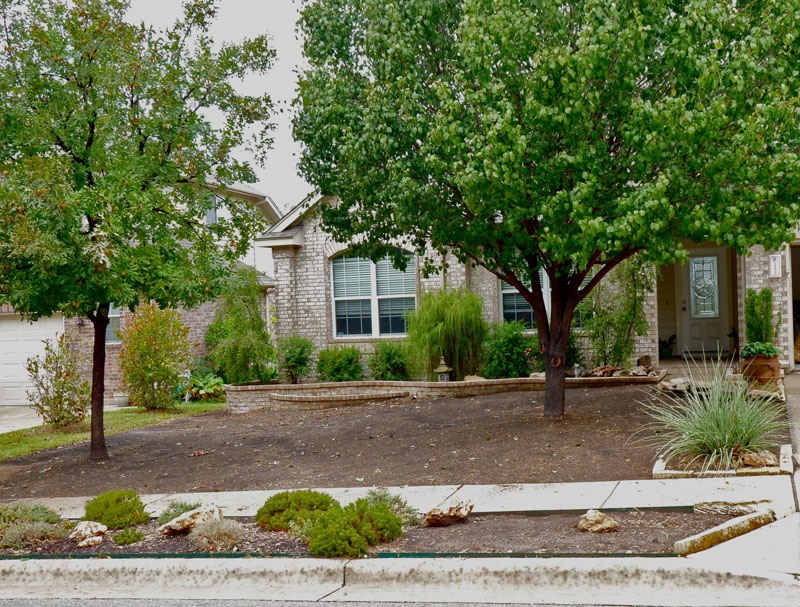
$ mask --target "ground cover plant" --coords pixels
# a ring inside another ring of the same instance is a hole
[[[325,511],[335,506],[337,503],[329,494],[308,490],[280,492],[269,498],[257,512],[255,519],[266,531],[278,530],[289,531],[293,521],[297,526],[315,518]]]
[[[118,545],[130,545],[139,542],[144,539],[144,533],[140,530],[133,527],[127,527],[113,536],[113,541]]]
[[[71,445],[89,440],[90,436],[90,425],[85,421],[81,423],[61,428],[53,428],[45,426],[14,431],[0,434],[0,462],[16,457],[46,449]],[[226,408],[225,402],[217,400],[194,403],[177,403],[175,407],[164,410],[151,410],[132,408],[110,411],[105,413],[105,435],[110,436],[135,429],[144,428],[168,421],[201,414]]]
[[[133,490],[111,490],[88,501],[85,507],[85,514],[82,520],[100,522],[111,530],[122,529],[140,524],[149,522],[150,517],[145,510],[142,502],[137,492]]]
[[[318,354],[317,370],[320,380],[337,382],[346,381],[357,381],[363,378],[363,367],[361,361],[362,353],[357,347],[335,346],[321,350]]]
[[[63,427],[83,421],[86,417],[90,402],[90,384],[82,375],[81,362],[76,352],[66,341],[66,337],[63,333],[54,340],[44,340],[44,353],[30,358],[26,361],[26,367],[33,389],[27,392],[29,405],[42,417],[46,424]]]
[[[392,493],[387,489],[383,487],[370,489],[366,498],[367,502],[373,505],[381,504],[387,506],[391,512],[400,518],[402,522],[403,528],[409,528],[418,525],[420,521],[419,513],[412,507],[400,496]]]
[[[297,384],[302,376],[307,374],[311,368],[311,355],[313,351],[313,345],[311,341],[306,338],[298,336],[290,336],[279,340],[278,348],[279,354],[279,368],[289,377],[290,383]]]
[[[189,329],[181,322],[179,313],[175,310],[161,309],[154,304],[147,303],[139,306],[133,316],[129,318],[120,334],[122,346],[119,355],[119,366],[131,405],[152,409],[165,409],[175,406],[182,375],[189,366],[192,346],[188,338]]]
[[[360,499],[342,508],[337,504],[320,515],[311,525],[307,538],[309,551],[314,556],[334,557],[343,556],[356,558],[366,553],[369,547],[402,536],[402,522],[399,516],[392,513],[387,505],[382,503],[374,504],[365,499]]]
[[[687,370],[692,387],[684,396],[661,395],[644,404],[645,409],[655,420],[644,429],[650,435],[645,442],[656,446],[659,454],[664,460],[688,467],[698,462],[702,469],[731,469],[736,467],[738,459],[743,453],[778,447],[778,438],[786,432],[785,406],[777,401],[751,395],[748,382],[732,379],[728,373],[729,365],[719,360],[709,362],[704,360],[702,371]]]
[[[0,504],[0,548],[19,550],[27,548],[37,542],[61,538],[66,535],[66,529],[61,523],[60,516],[54,511],[40,504],[19,503]]]

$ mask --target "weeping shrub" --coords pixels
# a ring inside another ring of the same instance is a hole
[[[421,299],[419,308],[408,315],[407,324],[409,343],[414,352],[421,360],[430,379],[435,379],[434,369],[439,365],[441,356],[453,370],[451,377],[455,380],[462,380],[465,375],[476,373],[480,365],[482,345],[487,332],[487,324],[482,317],[482,304],[480,298],[474,293],[465,289],[451,290],[442,289],[425,295]]]

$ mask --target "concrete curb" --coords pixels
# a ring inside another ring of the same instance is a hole
[[[674,552],[683,556],[701,551],[759,528],[776,520],[776,518],[774,510],[770,509],[737,517],[712,528],[674,543]]]
[[[323,559],[175,559],[12,560],[0,561],[0,599],[13,598],[119,598],[164,599],[262,599],[278,597],[288,600],[316,601],[343,586],[343,562]]]
[[[216,598],[312,601],[530,602],[584,605],[592,596],[606,604],[671,606],[691,604],[696,607],[719,605],[796,607],[800,584],[792,576],[773,572],[729,571],[677,558],[507,559],[373,559],[353,561],[310,559],[144,559],[40,560],[0,561],[0,598],[71,598],[212,599]]]

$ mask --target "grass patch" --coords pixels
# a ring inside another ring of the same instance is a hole
[[[83,422],[61,428],[42,426],[0,434],[0,462],[9,459],[46,449],[69,445],[90,440],[90,420]],[[160,410],[150,410],[132,407],[118,410],[104,412],[105,435],[109,436],[126,431],[150,426],[177,418],[200,414],[225,408],[226,404],[224,400],[213,401],[182,402],[172,409]]]

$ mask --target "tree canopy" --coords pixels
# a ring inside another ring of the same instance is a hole
[[[798,217],[800,40],[798,1],[717,2],[713,0],[598,1],[486,0],[313,0],[306,3],[301,21],[308,67],[302,73],[294,133],[304,145],[300,171],[325,194],[340,200],[321,209],[322,224],[338,241],[354,241],[356,251],[377,258],[394,238],[410,238],[419,250],[452,251],[460,261],[480,264],[517,288],[533,308],[547,372],[546,414],[559,416],[564,410],[563,357],[574,307],[621,261],[637,253],[658,264],[683,260],[687,255],[680,240],[712,241],[743,251],[757,243],[773,249],[790,239]],[[548,319],[537,275],[539,267],[547,271],[551,286],[551,311]]]
[[[260,161],[271,144],[268,121],[273,105],[268,95],[247,96],[236,91],[235,82],[249,72],[265,73],[275,56],[265,35],[235,44],[215,45],[207,30],[217,11],[214,0],[186,1],[182,16],[169,28],[161,30],[125,22],[129,0],[0,0],[0,96],[0,167],[4,176],[0,189],[0,302],[8,302],[27,319],[56,313],[90,318],[95,328],[92,455],[104,456],[105,446],[96,449],[95,416],[102,420],[104,337],[109,303],[131,309],[142,300],[153,300],[161,306],[192,305],[216,297],[232,262],[244,253],[265,220],[248,202],[225,196],[223,185],[256,180],[251,166],[235,157],[236,149],[249,143]],[[206,212],[216,207],[224,209],[215,223],[205,221]]]

